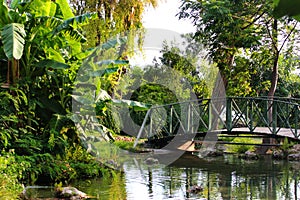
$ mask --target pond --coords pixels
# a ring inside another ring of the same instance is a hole
[[[74,186],[97,199],[118,200],[122,199],[135,200],[141,200],[180,199],[210,199],[214,200],[245,199],[258,200],[268,199],[272,200],[277,199],[296,199],[300,198],[300,193],[299,175],[300,163],[296,162],[277,161],[268,156],[264,156],[258,160],[243,160],[236,157],[238,156],[229,154],[220,157],[200,158],[189,153],[182,156],[176,161],[170,165],[166,167],[158,165],[146,165],[143,160],[135,159],[129,160],[123,164],[124,173],[117,173],[112,176],[94,180],[75,182]]]

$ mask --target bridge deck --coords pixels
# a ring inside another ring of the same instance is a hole
[[[288,137],[294,139],[296,139],[295,134],[294,136],[295,129],[285,128],[277,128],[278,132],[275,135],[284,137]],[[263,134],[274,135],[270,129],[267,127],[256,127],[254,131],[253,130],[253,134]],[[234,128],[233,127],[232,132],[238,133],[239,132],[243,133],[248,132],[249,134],[249,128],[245,127],[241,127],[243,128]],[[297,130],[297,135],[299,135],[300,131],[300,129]]]
[[[277,133],[276,136],[278,136],[287,137],[292,139],[296,139],[294,135],[295,129],[284,128],[280,128]],[[180,150],[188,151],[193,152],[198,150],[195,150],[195,143],[197,143],[197,141],[186,141],[186,142],[179,146],[178,147],[179,151]],[[254,132],[251,134],[259,134],[270,135],[274,135],[271,130],[267,127],[256,127]],[[249,128],[245,127],[240,127],[242,128],[233,128],[231,132],[228,134],[232,133],[233,134],[245,134],[245,133],[249,134]],[[222,130],[215,130],[211,132],[215,133],[219,133],[222,134],[222,132],[227,132],[226,128]],[[298,134],[300,131],[300,129],[298,129],[297,132]],[[260,146],[260,144],[257,145]],[[277,145],[272,145],[275,146]]]

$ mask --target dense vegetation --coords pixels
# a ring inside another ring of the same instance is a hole
[[[69,3],[65,0],[49,1],[51,0],[9,1],[3,0],[0,5],[0,32],[1,38],[0,53],[1,63],[0,80],[1,84],[0,93],[0,146],[1,152],[0,161],[0,196],[9,199],[15,199],[22,188],[20,183],[29,184],[39,183],[50,184],[61,182],[66,183],[75,179],[100,176],[105,169],[103,165],[86,151],[80,142],[79,135],[72,120],[72,91],[74,87],[77,73],[84,60],[90,55],[97,50],[94,43],[88,43],[86,38],[93,37],[93,33],[85,32],[85,25],[107,21],[99,17],[99,12],[82,12],[75,16]],[[103,46],[107,39],[123,31],[130,31],[141,26],[141,14],[143,7],[153,2],[154,6],[156,1],[132,1],[134,5],[128,5],[127,9],[119,9],[107,8],[107,12],[111,11],[117,16],[117,12],[121,12],[128,17],[114,19],[120,26],[125,19],[130,24],[132,19],[136,24],[113,30],[114,27],[104,25],[100,27],[104,37],[96,43]],[[131,17],[134,8],[140,9],[135,18],[128,19],[129,14]],[[111,76],[104,76],[102,82],[110,82]],[[105,2],[97,7],[106,6],[109,1]],[[113,69],[117,72],[118,66]]]

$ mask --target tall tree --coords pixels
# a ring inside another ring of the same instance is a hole
[[[142,27],[142,15],[144,11],[145,7],[150,6],[156,7],[159,0],[89,0],[85,1],[79,0],[70,0],[71,4],[74,8],[77,14],[81,14],[87,12],[97,12],[99,19],[85,28],[89,41],[89,47],[98,45],[108,40],[109,38],[121,33],[132,31],[133,32],[138,29]]]
[[[85,1],[77,0],[70,0],[71,4],[75,10],[77,14],[88,12],[96,12],[98,16],[96,20],[83,28],[88,41],[84,47],[87,48],[98,46],[106,42],[117,35],[125,36],[127,38],[127,42],[122,45],[118,50],[119,57],[122,59],[127,59],[127,57],[133,55],[133,50],[136,46],[135,39],[138,38],[138,46],[142,45],[143,35],[142,17],[144,10],[147,6],[151,6],[156,7],[159,0],[89,0]],[[114,89],[118,84],[121,78],[126,72],[128,66],[121,66],[119,71],[110,75],[109,80],[111,80],[107,84],[109,88],[107,92],[114,97]]]
[[[187,18],[192,19],[194,24],[197,28],[195,38],[202,41],[208,47],[210,55],[217,64],[223,78],[227,91],[234,81],[238,80],[242,77],[234,77],[238,64],[244,64],[239,68],[245,71],[253,61],[253,54],[261,53],[269,51],[267,56],[261,58],[261,62],[265,63],[264,70],[268,72],[271,68],[272,75],[269,79],[271,84],[268,86],[268,96],[272,98],[276,90],[278,79],[278,62],[280,57],[280,53],[284,50],[286,44],[297,27],[297,23],[293,20],[289,18],[275,19],[272,12],[273,8],[273,0],[260,0],[256,1],[246,0],[239,0],[233,1],[229,0],[203,1],[182,1],[181,11],[178,18]],[[245,78],[253,85],[250,78],[253,74],[253,71],[249,71],[250,76],[246,74]],[[247,62],[240,62],[239,57],[246,58]],[[243,86],[241,81],[239,87]]]

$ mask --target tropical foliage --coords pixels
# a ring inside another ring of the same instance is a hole
[[[96,104],[96,110],[99,116],[98,121],[104,136],[109,132],[113,132],[115,125],[105,126],[111,119],[107,110],[108,104],[113,104],[144,109],[148,109],[146,105],[137,102],[112,99],[111,95],[118,82],[114,77],[119,77],[120,71],[128,65],[128,61],[121,58],[117,46],[119,40],[112,40],[102,44],[95,48],[85,48],[87,43],[86,34],[83,27],[97,19],[99,13],[85,13],[75,16],[67,1],[33,0],[24,2],[16,0],[9,3],[2,1],[0,5],[1,18],[0,23],[0,33],[1,37],[0,54],[1,62],[0,79],[1,83],[0,94],[1,99],[0,108],[0,149],[12,156],[19,166],[10,165],[13,171],[17,171],[19,176],[11,176],[11,180],[2,180],[1,186],[8,181],[15,182],[15,190],[19,187],[17,180],[27,184],[48,180],[47,184],[61,181],[68,182],[75,179],[102,175],[103,165],[88,152],[81,143],[84,138],[76,128],[75,123],[79,124],[72,114],[72,101],[80,104],[90,100]],[[75,87],[82,87],[77,83],[83,83],[85,78],[96,81],[92,84],[96,86],[96,96],[86,99],[79,95],[84,93],[72,93]],[[110,59],[95,61],[95,57],[106,51]],[[91,70],[82,76],[78,76],[79,69],[85,70],[84,66]],[[9,176],[11,172],[3,170],[2,174]],[[121,39],[121,44],[128,45],[127,41]],[[114,27],[105,27],[107,33]],[[10,192],[8,188],[2,191]],[[82,117],[79,122],[85,121]]]
[[[297,22],[291,18],[285,17],[278,19],[273,16],[273,1],[269,0],[254,1],[182,1],[181,11],[178,18],[191,19],[197,30],[193,37],[198,41],[201,41],[208,48],[210,56],[216,64],[222,76],[229,95],[245,96],[262,95],[274,96],[276,89],[284,81],[279,73],[283,67],[289,74],[298,66],[298,62],[293,62],[287,70],[287,65],[282,65],[282,61],[291,60],[296,60],[292,55],[297,55],[298,49],[294,44],[297,39],[299,27]]]
[[[87,41],[82,31],[82,26],[97,18],[97,13],[85,13],[75,17],[67,1],[48,1],[34,0],[25,2],[16,0],[8,4],[3,0],[0,7],[1,17],[0,23],[1,37],[0,55],[1,61],[1,70],[0,77],[1,83],[0,94],[1,98],[0,109],[0,147],[5,152],[12,151],[17,163],[23,163],[16,179],[32,184],[37,181],[46,180],[50,182],[67,181],[79,178],[101,175],[102,165],[96,160],[83,148],[77,131],[71,116],[72,107],[72,91],[74,87],[77,73],[85,58],[97,50],[91,49],[83,50],[82,45]],[[120,63],[114,62],[112,63],[102,63],[102,65],[113,65],[111,72],[116,72]],[[106,49],[113,47],[107,44]],[[95,74],[91,76],[100,76]]]

